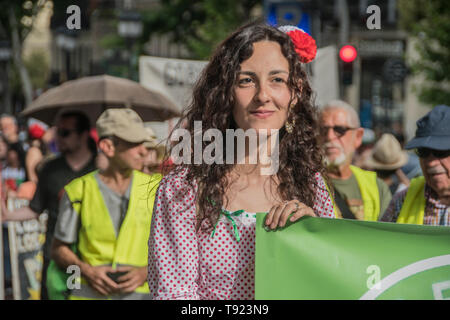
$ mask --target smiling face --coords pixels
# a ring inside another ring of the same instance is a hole
[[[282,53],[280,45],[276,42],[272,41],[261,41],[253,43],[253,53],[250,58],[241,63],[240,68],[234,89],[236,101],[233,111],[233,117],[238,127],[244,130],[251,129],[280,129],[286,122],[288,115],[288,108],[291,98],[291,91],[287,84],[289,76],[289,63]]]

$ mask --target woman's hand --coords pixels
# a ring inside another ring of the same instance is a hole
[[[286,223],[288,218],[292,223],[304,216],[310,216],[314,217],[316,216],[313,210],[309,207],[297,200],[292,200],[290,201],[286,201],[278,205],[272,207],[267,216],[266,215],[265,225],[271,229],[275,229],[278,227],[284,227]],[[290,218],[288,217],[292,214]]]

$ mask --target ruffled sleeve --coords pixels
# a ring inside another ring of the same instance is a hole
[[[320,173],[316,173],[315,177],[317,181],[316,198],[313,209],[316,214],[321,217],[331,218],[335,218],[334,208],[333,205],[333,201],[326,185],[323,178]]]
[[[158,189],[155,200],[149,242],[148,282],[152,299],[162,300],[169,299],[199,299],[198,292],[198,273],[199,265],[198,242],[196,230],[196,216],[195,199],[196,187],[190,187],[184,178],[185,172],[176,174],[171,173],[163,178]]]

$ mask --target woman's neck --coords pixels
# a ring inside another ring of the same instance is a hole
[[[235,153],[235,163],[237,171],[244,174],[259,175],[273,175],[277,173],[279,161],[279,149],[278,132],[272,135],[258,135],[257,143],[251,143],[249,137],[246,137],[245,142],[245,155],[242,157],[239,152]]]

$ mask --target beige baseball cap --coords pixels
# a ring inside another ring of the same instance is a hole
[[[97,131],[99,138],[110,136],[115,136],[128,142],[135,143],[150,141],[151,137],[145,127],[143,121],[140,117],[134,110],[127,108],[112,108],[106,110],[101,114],[96,123]]]
[[[156,148],[157,144],[157,138],[154,132],[150,127],[146,127],[146,130],[148,134],[150,139],[144,142],[144,146],[149,149],[154,148]]]

